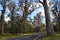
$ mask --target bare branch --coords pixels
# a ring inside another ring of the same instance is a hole
[[[39,2],[43,5],[44,5],[42,1],[39,0]]]
[[[28,15],[32,13],[34,10],[33,10],[29,12],[28,11]]]

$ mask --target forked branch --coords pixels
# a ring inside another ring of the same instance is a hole
[[[39,0],[39,2],[43,5],[44,5],[42,1]]]

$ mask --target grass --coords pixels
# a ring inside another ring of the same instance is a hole
[[[0,33],[0,39],[7,38],[11,38],[19,37],[23,37],[27,36],[25,37],[36,34],[38,33],[27,33],[21,34],[23,33],[19,34],[13,34],[15,35],[10,34],[2,35]]]
[[[48,36],[41,39],[43,40],[60,40],[60,34],[58,33],[57,33],[53,36]]]

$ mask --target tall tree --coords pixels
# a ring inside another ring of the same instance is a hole
[[[6,3],[10,0],[0,0],[0,4],[2,5],[3,11],[2,9],[1,20],[1,24],[2,30],[2,34],[4,34],[4,15],[6,10],[6,6],[7,4]]]
[[[39,2],[43,5],[45,13],[46,23],[47,35],[53,35],[54,33],[54,31],[53,26],[51,22],[50,17],[49,9],[47,4],[47,0],[43,0],[43,2],[39,0]]]
[[[15,2],[11,2],[9,3],[8,7],[11,13],[11,17],[10,18],[11,18],[11,23],[10,24],[12,24],[10,25],[11,26],[11,29],[13,29],[11,30],[12,31],[12,33],[15,33],[15,30],[14,30],[14,13],[15,13],[15,7],[16,7]],[[12,30],[13,30],[13,31]]]

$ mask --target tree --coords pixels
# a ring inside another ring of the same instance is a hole
[[[55,24],[56,22],[56,24],[57,29],[56,27],[57,31],[58,33],[60,28],[59,25],[60,27],[59,22],[60,22],[59,19],[60,11],[60,7],[59,9],[60,5],[58,4],[60,4],[58,0],[53,2],[50,1],[50,6],[53,5],[51,8],[51,11],[53,15],[54,19],[55,20],[53,20]]]
[[[34,16],[34,20],[37,24],[38,27],[41,26],[42,22],[41,21],[41,13],[37,13],[37,14],[38,15]]]
[[[5,4],[11,0],[0,0],[0,4],[2,5],[3,10],[0,11],[2,11],[1,18],[1,24],[2,30],[2,34],[4,34],[4,15],[6,10],[6,6],[8,5]]]
[[[32,10],[29,10],[29,8],[32,4],[32,0],[29,1],[31,2],[27,2],[30,0],[22,0],[24,1],[20,0],[19,1],[19,6],[21,9],[23,13],[22,14],[22,19],[20,20],[23,25],[23,22],[26,22],[27,20],[28,15],[30,14],[35,10],[33,6]],[[24,32],[26,30],[26,28],[25,30],[26,26],[25,24],[22,30],[24,29]]]
[[[42,22],[41,19],[42,21],[41,16],[42,18],[41,13],[42,12],[38,13],[36,14],[38,15],[34,16],[34,23],[35,25],[34,26],[36,31],[39,31],[37,32],[41,31]]]
[[[16,7],[15,2],[10,2],[8,6],[9,9],[11,13],[10,17],[11,15],[10,19],[11,17],[10,25],[11,23],[10,27],[11,25],[11,33],[14,34],[15,32],[15,28],[14,23],[15,17],[14,19],[15,15],[14,17],[15,11],[16,8],[14,7]]]
[[[43,5],[45,14],[46,22],[46,23],[47,35],[53,35],[54,33],[54,31],[53,26],[51,22],[50,17],[49,9],[47,4],[47,0],[43,0],[43,2],[42,2],[39,0],[39,2]]]

